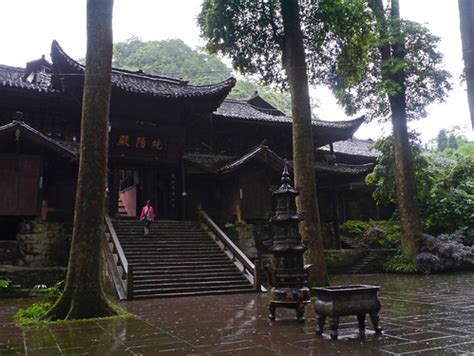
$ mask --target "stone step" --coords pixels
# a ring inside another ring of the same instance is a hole
[[[153,223],[158,226],[173,228],[203,228],[202,224],[195,222],[188,222],[190,223],[183,222],[179,222],[175,223],[171,222],[167,222],[162,220],[155,220]],[[143,222],[137,219],[136,220],[122,219],[113,221],[114,227],[121,228],[132,228],[138,226],[142,226]]]
[[[169,254],[176,254],[191,255],[196,255],[208,253],[215,254],[223,254],[223,252],[220,248],[216,246],[211,248],[205,248],[199,247],[193,248],[192,246],[181,249],[177,248],[173,248],[151,247],[151,246],[143,249],[137,248],[122,248],[126,254],[143,254],[147,255],[151,254],[155,255],[160,254],[168,255]]]
[[[208,276],[233,275],[237,274],[242,275],[242,273],[233,266],[229,266],[214,266],[197,268],[179,267],[173,267],[169,268],[165,267],[158,267],[151,269],[135,269],[133,272],[133,276],[134,278],[138,277],[163,276],[169,277],[174,276],[194,276],[198,278],[208,275]]]
[[[201,281],[217,281],[221,280],[228,281],[242,280],[245,278],[239,273],[230,273],[208,274],[197,274],[192,275],[184,275],[176,274],[172,275],[148,276],[138,275],[140,276],[134,274],[134,283],[163,283],[171,281],[176,282],[178,281],[183,282],[190,282],[198,280]]]
[[[185,268],[190,268],[213,267],[217,267],[236,266],[229,259],[228,262],[220,261],[189,261],[162,261],[161,262],[155,261],[152,262],[142,261],[133,262],[133,267],[136,271],[146,269],[150,270],[155,269],[160,267],[169,269],[178,267]]]
[[[376,255],[370,252],[365,256],[354,266],[347,270],[347,273],[352,274],[358,274],[364,272],[364,270],[376,257]]]
[[[140,258],[148,260],[152,259],[161,260],[172,261],[177,259],[182,261],[193,261],[197,259],[209,259],[230,260],[223,252],[209,253],[183,254],[178,251],[174,251],[166,254],[146,254],[146,255],[138,253],[128,254],[127,260],[135,259],[136,260],[140,260]]]
[[[138,249],[161,248],[165,247],[170,248],[182,248],[186,249],[199,248],[212,248],[216,247],[216,243],[212,240],[204,241],[169,241],[158,240],[156,241],[132,242],[132,241],[124,243],[121,240],[121,245],[123,249]]]
[[[197,296],[210,295],[214,295],[244,293],[253,293],[256,291],[251,287],[247,287],[249,288],[233,289],[207,290],[196,291],[186,292],[178,292],[154,293],[139,295],[132,297],[135,299],[143,299],[160,298],[183,297]]]
[[[217,287],[221,286],[228,287],[236,286],[238,287],[243,286],[248,287],[248,281],[242,277],[241,279],[235,280],[214,280],[192,281],[180,281],[172,282],[168,281],[160,282],[156,282],[152,284],[153,288],[150,288],[151,284],[144,282],[134,282],[133,286],[134,292],[138,292],[144,290],[150,291],[151,290],[158,290],[183,289],[190,289],[188,288],[198,289],[202,287]]]
[[[192,267],[186,266],[182,266],[162,267],[162,266],[150,268],[135,268],[133,274],[135,278],[135,276],[168,275],[196,275],[201,276],[204,272],[205,274],[218,273],[222,273],[222,274],[238,272],[237,268],[233,265],[228,265],[224,266],[203,266],[198,269]]]
[[[185,238],[189,239],[196,238],[211,238],[207,233],[169,233],[161,231],[153,231],[153,227],[148,236],[144,236],[144,232],[143,229],[139,231],[131,233],[127,232],[116,231],[117,236],[121,239],[145,238],[149,239],[164,238]]]
[[[123,249],[130,248],[136,248],[145,250],[151,248],[161,248],[165,247],[174,248],[179,248],[179,246],[189,249],[201,247],[202,248],[209,246],[210,247],[214,247],[219,246],[212,240],[198,240],[194,241],[191,239],[186,240],[182,240],[166,239],[167,240],[155,241],[128,241],[123,243],[120,241]]]
[[[185,258],[180,255],[171,255],[166,257],[158,256],[149,256],[143,257],[135,256],[131,256],[127,258],[128,262],[134,266],[138,264],[149,263],[165,263],[171,266],[175,264],[182,263],[206,262],[214,264],[215,263],[223,263],[227,264],[228,259],[227,256],[221,256],[212,255],[198,256],[190,258]],[[180,260],[181,259],[184,261],[179,262],[176,260]]]
[[[224,287],[221,285],[203,285],[199,286],[186,286],[166,288],[153,288],[134,290],[134,296],[155,294],[159,294],[183,292],[208,291],[215,290],[219,290]],[[249,283],[240,283],[238,284],[232,284],[228,286],[228,289],[238,290],[241,289],[247,289],[251,288]]]

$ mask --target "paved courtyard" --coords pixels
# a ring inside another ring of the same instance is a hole
[[[377,355],[404,354],[457,355],[474,354],[474,273],[448,275],[424,276],[368,275],[333,277],[332,284],[351,284],[358,283],[381,285],[380,299],[382,303],[381,325],[384,329],[383,335],[378,336],[371,332],[369,322],[366,339],[362,340],[357,337],[357,318],[345,318],[341,321],[339,341],[330,340],[329,335],[315,336],[315,314],[311,307],[307,307],[305,324],[296,322],[292,310],[277,309],[277,321],[271,322],[267,317],[267,299],[265,295],[250,294],[181,298],[123,302],[122,306],[138,316],[131,319],[68,323],[46,326],[39,326],[22,329],[12,324],[11,317],[19,307],[26,305],[32,300],[0,300],[0,355],[12,354],[49,355],[73,354],[148,355],[163,353],[180,355],[191,354],[280,355]]]

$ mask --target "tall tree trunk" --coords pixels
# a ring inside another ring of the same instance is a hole
[[[293,121],[293,153],[295,186],[303,188],[297,200],[297,208],[304,213],[304,220],[300,225],[300,231],[303,238],[309,245],[308,255],[310,263],[314,265],[313,270],[310,274],[311,279],[309,282],[311,286],[324,286],[329,284],[324,255],[316,188],[310,102],[308,85],[307,68],[300,21],[298,0],[281,0],[281,7],[285,38],[282,44],[283,64],[287,74],[290,86]]]
[[[60,298],[45,317],[45,319],[78,319],[108,316],[117,314],[105,297],[101,283],[101,266],[100,249],[104,222],[108,137],[108,125],[110,94],[112,46],[112,20],[113,0],[87,0],[87,43],[86,66],[82,108],[80,158],[74,221],[74,227],[65,290]]]
[[[458,0],[460,16],[460,26],[464,61],[467,86],[467,92],[470,111],[471,123],[473,130],[474,128],[474,0]]]
[[[406,105],[405,73],[403,69],[396,71],[391,68],[386,68],[383,72],[383,80],[389,80],[397,84],[399,88],[398,93],[389,95],[389,99],[392,115],[393,136],[395,163],[393,168],[397,193],[397,200],[400,217],[402,250],[403,254],[411,259],[418,253],[416,239],[421,232],[421,225],[413,157],[408,137]],[[399,0],[391,0],[391,31],[393,39],[390,43],[388,36],[389,31],[385,17],[382,0],[370,0],[369,4],[377,18],[382,43],[379,48],[382,59],[385,63],[392,61],[396,64],[405,59],[405,45],[400,26]]]

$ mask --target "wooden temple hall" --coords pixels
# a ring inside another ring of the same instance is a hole
[[[225,99],[236,82],[233,78],[214,84],[195,86],[184,80],[113,68],[109,129],[108,209],[110,216],[136,216],[147,200],[151,200],[160,220],[195,220],[197,209],[202,208],[219,224],[237,220],[254,221],[267,220],[272,211],[271,190],[279,184],[284,159],[292,157],[291,127],[292,119],[273,107],[257,94],[247,100]],[[72,58],[54,41],[51,47],[51,63],[43,57],[27,63],[25,69],[0,65],[0,219],[3,240],[12,235],[20,219],[69,220],[73,214],[80,138],[81,100],[83,85],[84,66]],[[374,207],[365,201],[365,209],[350,209],[361,190],[364,194],[363,180],[375,161],[375,155],[367,150],[367,143],[351,138],[365,119],[360,118],[349,121],[313,121],[313,135],[316,149],[314,167],[316,171],[323,220],[339,222],[373,212]]]

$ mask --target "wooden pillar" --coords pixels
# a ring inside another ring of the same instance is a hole
[[[117,167],[112,167],[110,174],[111,174],[111,184],[109,188],[109,213],[111,217],[116,217],[118,214],[119,189],[119,171]]]
[[[186,220],[186,216],[187,204],[186,206],[187,201],[186,180],[186,166],[183,160],[181,160],[181,220]]]
[[[334,233],[335,239],[336,249],[341,249],[342,246],[341,241],[340,229],[339,220],[339,213],[338,194],[336,189],[333,184],[331,191],[333,211],[333,219]]]

